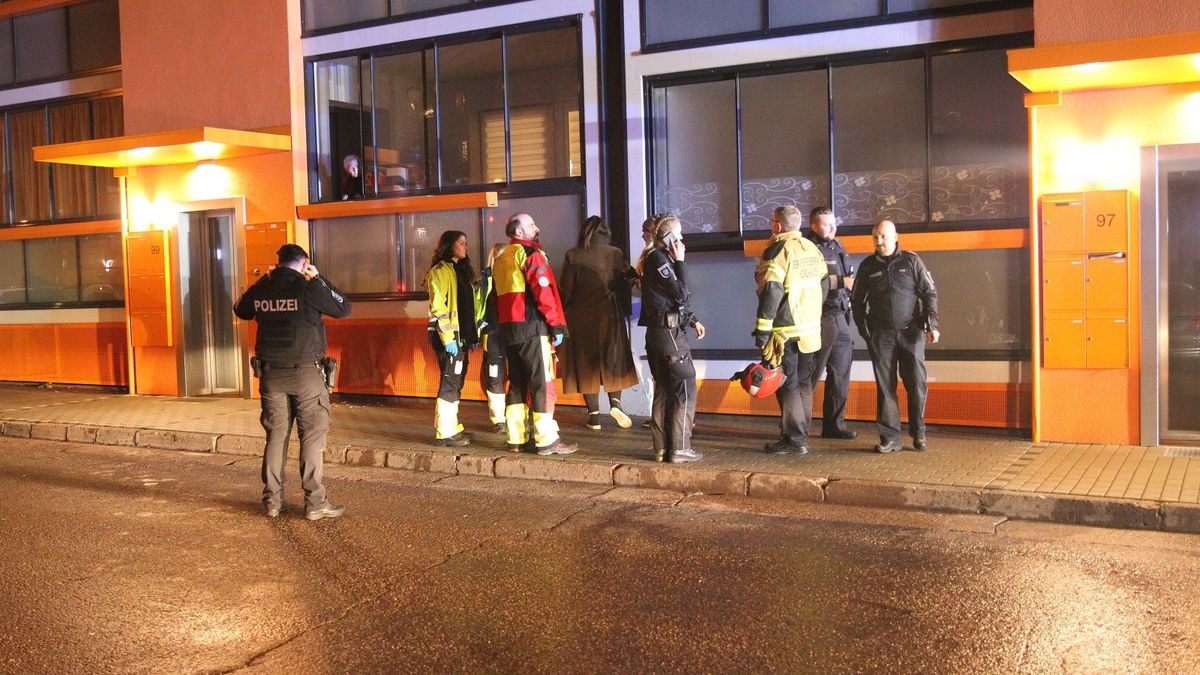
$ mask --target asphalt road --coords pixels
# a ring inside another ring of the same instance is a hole
[[[327,466],[330,496],[350,509],[342,519],[311,523],[301,518],[297,488],[282,518],[269,520],[261,513],[257,459],[0,438],[0,608],[0,671],[7,672],[634,672],[1090,672],[1103,671],[1196,672],[1200,667],[1200,592],[1200,536],[1109,530],[1002,521],[996,517],[908,513],[493,479]]]

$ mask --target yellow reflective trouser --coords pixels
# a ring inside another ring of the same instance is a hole
[[[506,397],[504,393],[496,393],[488,391],[487,394],[488,408],[490,421],[494,424],[506,422]]]
[[[509,387],[506,398],[506,410],[508,441],[509,445],[523,445],[528,442],[531,425],[534,443],[538,447],[547,447],[558,441],[559,435],[558,425],[553,418],[556,396],[551,344],[548,337],[541,336],[506,347],[506,361],[509,377]]]
[[[449,438],[463,431],[464,427],[459,422],[458,417],[459,401],[451,402],[438,397],[436,401],[435,414],[435,435],[437,439]]]

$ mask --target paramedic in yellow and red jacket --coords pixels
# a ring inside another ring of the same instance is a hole
[[[511,242],[494,261],[493,272],[499,324],[495,335],[504,347],[509,380],[506,402],[508,444],[511,451],[520,453],[529,443],[531,426],[533,445],[539,455],[570,454],[578,448],[574,445],[562,442],[553,416],[556,397],[553,360],[553,348],[561,344],[566,331],[565,317],[557,283],[548,259],[538,242],[539,229],[529,213],[517,213],[508,220],[505,231]]]

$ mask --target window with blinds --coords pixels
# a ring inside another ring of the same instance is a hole
[[[549,177],[553,151],[552,140],[549,136],[549,123],[546,108],[528,108],[510,111],[510,128],[512,181],[539,179]],[[505,148],[504,117],[501,111],[484,113],[484,139],[487,182],[505,182]]]
[[[568,175],[574,177],[582,176],[580,134],[580,116],[578,110],[571,110],[567,112],[568,150],[569,165],[568,168]]]

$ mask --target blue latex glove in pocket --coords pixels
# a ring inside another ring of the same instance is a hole
[[[446,353],[452,356],[457,356],[459,352],[458,342],[454,341],[444,346]]]

